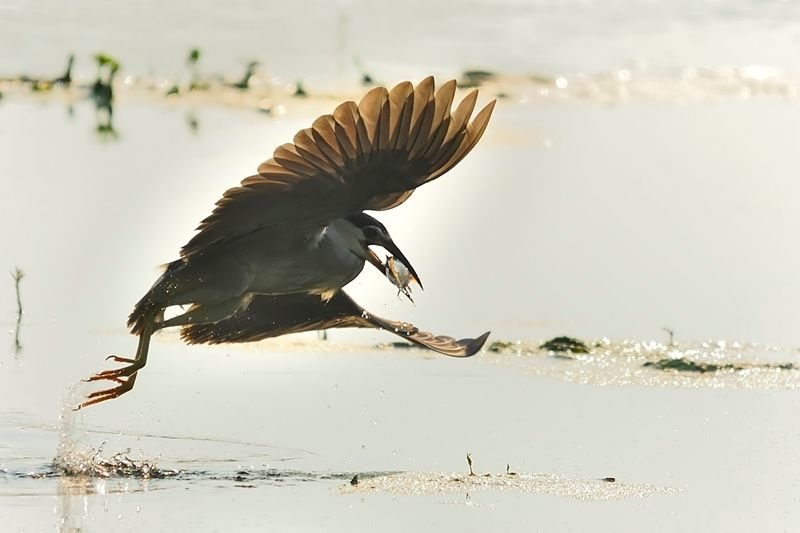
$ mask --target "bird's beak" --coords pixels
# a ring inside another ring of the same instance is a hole
[[[375,252],[371,249],[367,247],[367,259],[371,264],[383,274],[385,274],[385,266]]]
[[[409,261],[395,243],[390,239],[382,240],[370,244],[379,245],[389,252],[396,259],[402,262],[408,269],[412,277],[423,290],[423,286],[415,270]],[[368,256],[369,261],[374,265],[385,275],[385,270],[386,266],[382,263],[375,253],[370,250]]]

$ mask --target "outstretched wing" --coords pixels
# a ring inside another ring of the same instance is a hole
[[[194,344],[202,343],[213,344],[257,341],[290,333],[345,327],[378,328],[395,334],[409,341],[448,356],[467,357],[476,354],[484,344],[490,332],[486,332],[475,340],[470,338],[458,340],[445,336],[437,336],[420,330],[411,324],[383,319],[367,312],[342,291],[338,291],[326,304],[317,295],[295,294],[274,296],[270,295],[259,295],[254,298],[247,309],[227,319],[215,323],[184,326],[181,331],[181,336],[187,343]]]
[[[293,141],[277,148],[272,158],[261,164],[256,175],[244,179],[239,186],[226,191],[214,210],[198,227],[199,232],[180,250],[183,258],[199,252],[205,247],[275,225],[320,224],[366,210],[383,210],[392,208],[406,200],[415,188],[444,174],[468,154],[481,137],[489,121],[495,102],[490,102],[469,123],[477,98],[477,91],[470,92],[451,113],[456,84],[453,79],[434,92],[433,77],[428,77],[415,87],[409,82],[400,83],[390,91],[380,86],[368,92],[359,104],[349,101],[339,105],[332,114],[319,117],[311,127],[298,132]]]

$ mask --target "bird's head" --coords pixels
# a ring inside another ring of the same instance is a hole
[[[379,270],[382,274],[386,275],[386,266],[369,246],[372,245],[380,246],[390,253],[394,257],[404,264],[415,281],[422,287],[422,284],[415,270],[408,259],[394,242],[385,226],[375,218],[365,213],[361,213],[346,218],[357,228],[359,242],[363,248],[363,257]]]

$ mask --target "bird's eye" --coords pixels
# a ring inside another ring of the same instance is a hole
[[[378,232],[376,228],[371,226],[369,226],[364,228],[363,232],[366,238],[372,240],[376,239],[378,236]]]

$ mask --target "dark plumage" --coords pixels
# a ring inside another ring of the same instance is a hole
[[[376,316],[363,309],[343,291],[339,291],[327,302],[322,302],[317,296],[306,294],[295,294],[275,296],[264,295],[256,296],[246,310],[227,319],[214,323],[184,326],[181,330],[181,338],[189,344],[207,343],[212,344],[252,342],[292,333],[338,328],[377,328],[393,333],[406,340],[446,355],[460,357],[473,355],[482,347],[489,334],[485,333],[476,339],[457,340],[446,336],[437,336],[420,330],[411,324],[384,319]]]
[[[200,223],[197,234],[182,248],[179,256],[136,305],[128,320],[132,332],[140,337],[135,358],[113,358],[129,365],[97,374],[89,380],[111,380],[118,386],[91,394],[83,406],[115,398],[131,389],[138,371],[145,365],[151,333],[166,327],[181,326],[183,338],[192,343],[247,342],[294,332],[337,327],[369,327],[386,329],[420,345],[449,356],[470,356],[480,349],[489,333],[460,341],[419,331],[413,325],[381,319],[365,311],[340,290],[359,274],[367,261],[385,274],[385,266],[369,246],[380,245],[406,266],[417,283],[420,278],[382,224],[362,211],[391,209],[405,201],[419,186],[443,175],[471,151],[484,132],[496,102],[489,103],[471,120],[478,92],[469,93],[451,113],[456,84],[450,80],[436,92],[430,76],[415,86],[406,81],[389,90],[381,87],[370,90],[359,103],[346,102],[295,135],[294,142],[279,146],[271,158],[260,165],[257,173],[225,192],[210,215]],[[192,305],[184,314],[164,320],[164,308],[187,304]]]

